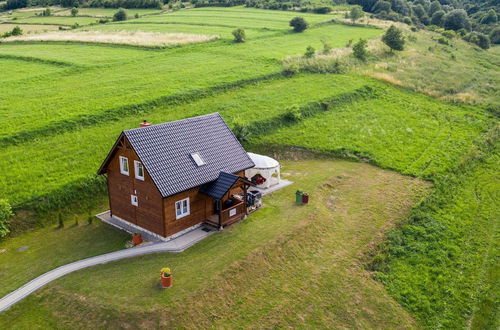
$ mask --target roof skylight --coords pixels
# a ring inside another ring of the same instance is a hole
[[[199,166],[206,165],[206,164],[199,154],[200,153],[191,153],[191,156],[194,161],[198,167]]]

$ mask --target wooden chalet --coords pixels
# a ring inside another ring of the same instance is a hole
[[[243,218],[247,213],[247,189],[253,184],[244,177],[245,170],[254,167],[253,162],[219,114],[216,113],[157,125],[142,124],[140,128],[123,131],[120,135],[99,169],[97,174],[106,174],[111,215],[163,237],[168,237],[204,222],[211,224],[220,228]]]

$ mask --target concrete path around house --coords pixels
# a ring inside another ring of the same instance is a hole
[[[49,283],[65,275],[85,268],[118,260],[148,254],[162,252],[181,252],[206,237],[214,233],[216,231],[207,231],[202,227],[198,227],[170,241],[135,247],[108,253],[101,255],[84,259],[58,267],[36,278],[10,293],[0,299],[0,312],[4,311],[37,290]]]
[[[282,179],[281,179],[279,183],[268,188],[251,187],[249,190],[257,190],[262,193],[262,196],[264,196],[272,193],[276,191],[284,188],[292,184],[293,184],[293,182],[288,180]]]

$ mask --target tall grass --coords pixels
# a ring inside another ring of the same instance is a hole
[[[110,32],[96,31],[66,31],[64,32],[52,32],[33,35],[24,35],[5,38],[2,42],[31,41],[38,41],[42,42],[53,41],[81,42],[94,43],[115,44],[134,45],[138,46],[159,47],[172,46],[196,43],[208,42],[218,39],[218,36],[213,35],[174,33],[133,32],[121,31]]]
[[[495,181],[500,163],[498,155],[499,147],[498,141],[500,130],[497,125],[478,140],[455,166],[440,180],[436,182],[433,193],[414,209],[406,225],[391,232],[389,239],[372,263],[372,269],[377,271],[376,278],[384,283],[392,295],[428,328],[463,328],[472,323],[474,328],[493,329],[498,327],[498,291],[494,288],[499,279],[498,268],[499,203],[498,194],[499,185]]]

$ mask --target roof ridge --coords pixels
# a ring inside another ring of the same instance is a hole
[[[162,123],[156,124],[151,124],[150,126],[142,127],[138,127],[125,130],[122,131],[125,132],[129,132],[138,130],[142,130],[163,125],[169,125],[180,122],[184,121],[188,122],[189,121],[194,121],[207,117],[218,117],[222,119],[222,118],[219,112],[215,112],[213,113],[207,114],[194,117],[190,117]]]

